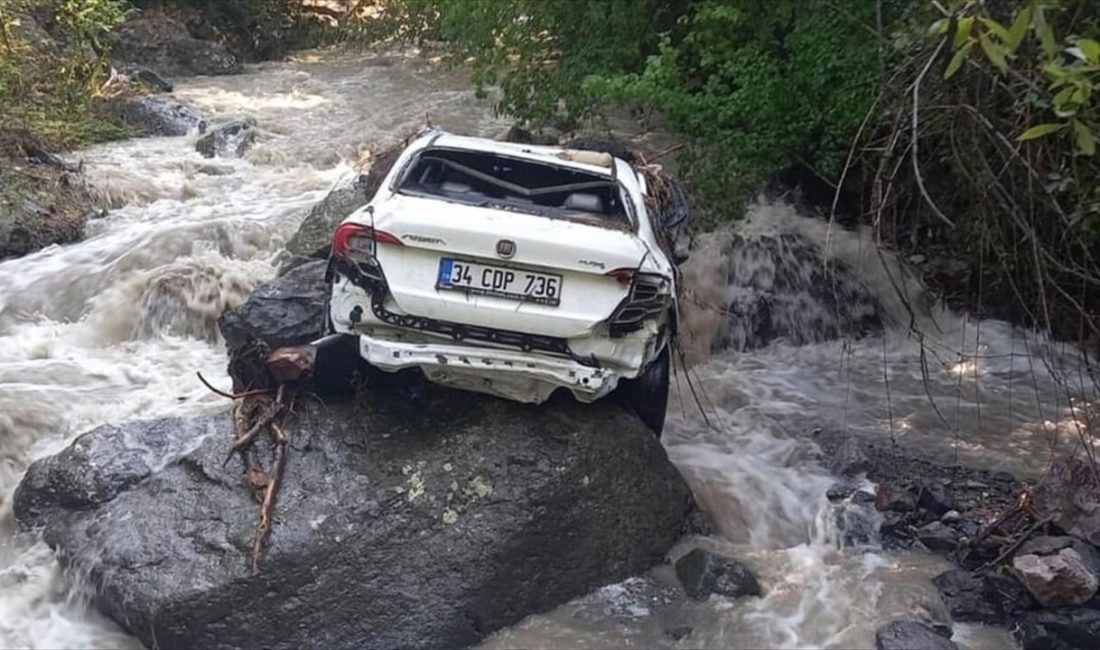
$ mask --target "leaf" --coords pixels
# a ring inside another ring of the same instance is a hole
[[[986,28],[988,30],[994,33],[1002,43],[1007,43],[1010,39],[1009,30],[995,20],[983,17],[979,19]]]
[[[1006,45],[1010,53],[1015,53],[1021,44],[1031,23],[1032,13],[1030,5],[1027,5],[1018,13],[1010,29]]]
[[[1085,55],[1089,62],[1094,63],[1100,61],[1100,42],[1090,39],[1081,39],[1077,41],[1077,46]]]
[[[1017,137],[1017,141],[1027,141],[1037,139],[1058,131],[1064,127],[1064,124],[1044,123],[1032,127],[1023,132]]]
[[[1063,110],[1070,101],[1077,89],[1073,86],[1067,86],[1060,91],[1054,96],[1053,101],[1054,106],[1059,110]]]
[[[1041,7],[1037,7],[1034,14],[1034,26],[1040,40],[1044,52],[1048,57],[1052,57],[1058,53],[1059,48],[1051,26],[1047,23]]]
[[[944,80],[949,79],[956,74],[968,56],[974,44],[974,41],[969,41],[955,53],[944,72]]]
[[[1001,46],[995,43],[983,33],[979,33],[979,41],[984,52],[989,61],[1002,72],[1007,71],[1008,67],[1005,57],[1005,52]]]
[[[941,36],[947,33],[950,24],[950,20],[946,18],[938,19],[930,25],[928,32],[930,36]]]
[[[1079,153],[1083,155],[1090,156],[1094,155],[1096,148],[1096,140],[1092,132],[1086,124],[1079,120],[1073,120],[1073,127],[1076,146]]]
[[[969,40],[974,20],[974,16],[968,16],[958,19],[953,44],[956,49],[960,48],[963,44]]]

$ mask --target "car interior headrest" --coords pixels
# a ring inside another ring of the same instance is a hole
[[[603,213],[603,205],[600,197],[594,194],[584,193],[573,193],[568,195],[563,205],[565,208],[597,213]]]
[[[472,190],[472,186],[464,183],[452,181],[444,181],[440,186],[443,191],[458,193],[467,193]]]

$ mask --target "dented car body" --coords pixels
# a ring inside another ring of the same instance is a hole
[[[625,381],[638,380],[662,360],[667,399],[668,345],[675,328],[677,274],[667,234],[646,209],[646,179],[632,165],[607,153],[515,144],[455,135],[432,130],[409,142],[369,204],[349,215],[334,234],[329,269],[331,330],[357,337],[362,359],[384,372],[416,367],[437,383],[533,403],[542,402],[562,387],[584,402],[603,398]]]

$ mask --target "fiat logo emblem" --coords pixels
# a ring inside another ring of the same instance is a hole
[[[516,249],[516,245],[514,241],[503,239],[497,242],[496,247],[496,251],[499,257],[507,259],[514,256]]]

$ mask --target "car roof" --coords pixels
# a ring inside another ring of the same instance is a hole
[[[599,160],[601,156],[600,152],[585,151],[552,146],[532,145],[499,141],[485,138],[457,135],[438,130],[431,134],[425,148],[432,147],[494,153],[499,155],[530,160],[574,169],[601,176],[614,177],[614,163],[617,159],[605,153],[605,160]]]

